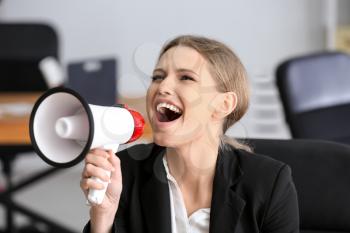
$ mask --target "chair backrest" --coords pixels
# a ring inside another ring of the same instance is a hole
[[[278,140],[272,139],[248,139],[247,141],[253,148],[256,153],[263,154],[288,164],[291,168],[293,177],[298,195],[301,225],[301,232],[320,233],[350,232],[350,183],[349,179],[350,175],[350,146],[343,144],[320,140],[302,139]]]
[[[350,126],[349,122],[350,114],[350,56],[346,54],[337,52],[325,52],[291,59],[284,62],[278,66],[276,74],[276,80],[284,109],[286,119],[294,138],[307,138],[324,139],[333,141],[342,142],[350,144]]]
[[[38,67],[40,61],[46,57],[53,57],[57,59],[59,58],[58,52],[59,48],[58,41],[58,37],[54,29],[49,25],[38,23],[0,23],[0,30],[0,91],[42,91],[47,89],[48,87]]]

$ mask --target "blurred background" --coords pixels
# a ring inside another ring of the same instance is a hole
[[[276,70],[278,65],[290,58],[328,51],[350,52],[350,0],[259,0],[175,1],[152,0],[148,1],[84,0],[1,0],[0,5],[0,24],[27,24],[36,23],[49,25],[57,35],[57,48],[56,61],[61,69],[67,85],[80,91],[91,102],[112,104],[116,101],[127,104],[144,114],[144,98],[158,53],[164,42],[180,34],[192,34],[208,36],[224,42],[233,48],[247,69],[252,90],[252,98],[249,110],[245,117],[226,133],[236,137],[287,139],[293,137],[286,122],[279,92],[276,85]],[[14,200],[22,205],[75,232],[79,232],[88,220],[88,208],[83,195],[79,188],[79,183],[82,164],[64,170],[16,192],[13,196]],[[24,150],[13,164],[11,178],[14,184],[36,172],[49,167],[32,152]],[[12,221],[16,228],[30,225],[30,220],[18,211],[14,213]],[[106,90],[104,99],[94,99],[99,92],[92,94],[88,87],[96,86],[98,82],[102,91]],[[6,228],[8,218],[5,208],[0,205],[0,229]],[[1,174],[0,191],[6,191],[6,177]],[[28,111],[27,106],[17,106],[13,111],[18,114]],[[44,231],[48,229],[38,223],[36,227]],[[150,137],[144,137],[139,142],[148,142]],[[6,102],[1,102],[3,109],[8,107]],[[25,37],[30,41],[30,34]],[[3,39],[6,35],[0,34]],[[2,83],[0,74],[0,87]],[[97,77],[103,77],[102,81]]]

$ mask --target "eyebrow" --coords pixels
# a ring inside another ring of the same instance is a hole
[[[199,76],[197,73],[192,70],[184,68],[179,68],[181,69],[177,69],[176,72],[188,72],[193,74],[197,76]],[[153,72],[159,72],[166,73],[163,69],[159,68],[155,68]]]

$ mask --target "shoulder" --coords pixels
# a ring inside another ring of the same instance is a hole
[[[250,203],[261,228],[263,232],[270,232],[274,231],[279,232],[299,232],[299,214],[297,192],[293,181],[291,168],[286,164],[267,156],[243,151],[238,151],[237,153],[240,160],[240,166],[244,173],[241,185],[236,189],[243,198]]]
[[[292,179],[292,175],[290,167],[286,164],[280,161],[274,159],[265,155],[258,154],[241,150],[234,150],[233,154],[234,153],[237,157],[239,166],[242,172],[242,176],[239,183],[237,188],[243,192],[251,198],[255,198],[268,200],[271,196],[273,192],[284,187],[293,183]]]
[[[239,162],[241,168],[244,172],[249,174],[264,175],[264,177],[269,176],[273,176],[277,175],[280,171],[282,169],[289,166],[283,162],[270,157],[265,155],[255,153],[242,150],[235,150],[236,155],[237,154]]]

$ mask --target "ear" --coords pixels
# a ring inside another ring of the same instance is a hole
[[[236,93],[232,92],[227,92],[223,93],[220,93],[217,95],[212,103],[213,110],[213,119],[217,120],[221,120],[234,111],[237,105],[237,101],[238,101]]]

